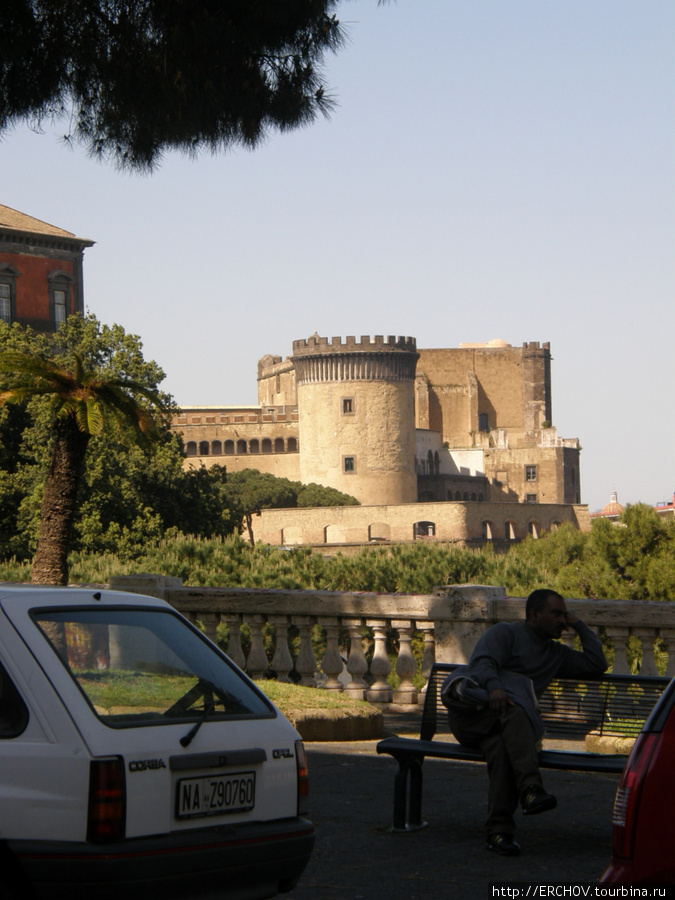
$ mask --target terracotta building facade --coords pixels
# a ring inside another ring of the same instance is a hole
[[[40,332],[53,332],[69,315],[84,312],[83,265],[84,250],[93,245],[93,241],[77,237],[72,233],[29,216],[0,204],[0,319],[8,324],[16,322]]]
[[[425,538],[465,541],[520,539],[569,521],[585,529],[589,514],[580,501],[580,441],[559,437],[552,421],[550,345],[531,342],[515,348],[502,340],[442,349],[417,349],[415,338],[390,336],[327,338],[317,335],[294,342],[290,357],[267,355],[258,364],[258,403],[255,407],[185,407],[172,424],[185,440],[186,467],[219,464],[233,471],[250,468],[300,481],[330,486],[356,497],[364,507],[377,508],[381,514],[322,510],[318,519],[307,511],[266,511],[257,525],[257,537],[276,543],[316,542],[320,534],[324,543]],[[426,503],[438,508],[433,517],[419,510]]]

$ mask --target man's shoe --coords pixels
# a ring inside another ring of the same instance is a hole
[[[514,840],[512,835],[499,833],[490,835],[487,840],[487,849],[495,852],[501,855],[508,856],[515,856],[520,854],[520,845]]]
[[[547,793],[543,787],[539,785],[530,785],[523,793],[521,797],[521,804],[524,815],[532,815],[541,813],[552,809],[556,807],[557,803],[556,797],[551,794]]]

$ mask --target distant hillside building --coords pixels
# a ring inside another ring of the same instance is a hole
[[[187,466],[222,464],[232,472],[248,467],[306,483],[317,482],[355,496],[366,507],[378,507],[379,514],[323,510],[312,519],[309,511],[266,511],[257,527],[256,537],[275,542],[335,542],[428,537],[466,542],[485,540],[507,541],[542,532],[566,520],[588,528],[588,510],[580,505],[579,440],[559,438],[552,424],[550,345],[529,342],[518,349],[500,340],[445,349],[418,350],[414,337],[323,338],[316,334],[306,340],[294,341],[292,357],[264,356],[258,364],[258,402],[256,407],[187,407],[174,420],[173,427],[184,436]],[[433,503],[433,516],[426,516],[417,509]],[[477,504],[469,512],[454,505]]]
[[[83,254],[95,242],[77,237],[72,233],[29,216],[0,204],[0,320],[10,324],[16,322],[40,332],[53,332],[69,315],[84,312],[83,279]]]

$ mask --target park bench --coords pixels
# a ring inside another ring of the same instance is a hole
[[[541,768],[607,773],[621,773],[626,760],[626,754],[591,752],[584,750],[586,735],[622,738],[636,737],[670,680],[666,677],[607,674],[594,679],[558,679],[551,683],[540,699],[541,715],[546,731],[539,761]],[[392,755],[399,766],[395,777],[393,827],[394,831],[407,831],[422,827],[422,764],[426,757],[459,761],[484,761],[481,751],[465,747],[453,741],[449,726],[447,711],[440,698],[441,687],[446,677],[459,666],[452,664],[435,663],[432,669],[425,695],[419,738],[389,737],[377,743],[377,753]],[[551,740],[569,743],[570,749],[552,749],[545,745]]]

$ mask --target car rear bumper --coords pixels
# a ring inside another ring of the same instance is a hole
[[[314,828],[308,819],[294,818],[268,822],[206,828],[144,838],[125,840],[117,844],[99,845],[64,842],[13,841],[8,843],[39,897],[74,900],[95,896],[101,900],[146,898],[149,894],[172,900],[227,897],[236,900],[270,897],[280,891],[289,891],[294,887],[309,858],[314,842]]]

